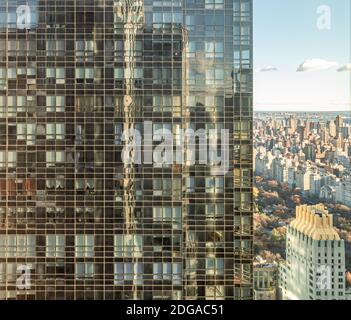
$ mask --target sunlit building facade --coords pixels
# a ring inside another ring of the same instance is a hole
[[[252,0],[246,0],[44,0],[4,0],[0,6],[0,299],[252,299],[252,72]],[[228,169],[222,174],[213,174],[214,163],[189,162],[187,158],[209,152],[197,141],[194,151],[183,149],[184,162],[177,153],[172,162],[156,163],[145,155],[163,141],[154,131],[165,128],[172,133],[175,146],[179,142],[181,129],[204,130],[218,130],[210,140],[221,144],[221,129],[229,131],[229,149]],[[143,143],[141,161],[123,162],[122,153],[136,160],[135,150],[127,152],[130,141],[125,134],[126,130],[140,133]]]
[[[281,296],[283,300],[349,300],[350,295],[346,287],[345,246],[344,240],[340,238],[335,227],[333,225],[333,217],[325,208],[323,204],[319,204],[311,206],[303,205],[296,207],[296,217],[287,228],[286,245],[286,260],[280,264],[279,273],[279,284]]]

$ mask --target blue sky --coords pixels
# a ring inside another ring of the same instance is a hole
[[[254,105],[256,110],[350,110],[350,71],[342,72],[335,71],[340,67],[351,62],[350,37],[350,26],[351,6],[349,0],[253,0],[254,4],[254,69]],[[296,72],[297,68],[304,62],[311,59],[321,59],[315,62],[321,63],[325,60],[325,64],[332,66],[328,69],[315,71]],[[324,9],[320,13],[316,12],[320,6],[330,6],[330,29],[318,29],[318,22],[324,22],[327,13]],[[278,70],[266,72],[257,71],[268,66],[273,67]]]

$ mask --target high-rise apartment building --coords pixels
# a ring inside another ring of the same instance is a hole
[[[303,205],[296,208],[296,218],[290,224],[287,229],[286,244],[286,262],[280,265],[280,286],[283,300],[343,300],[348,299],[349,294],[346,289],[345,248],[344,240],[341,239],[333,226],[333,218],[324,207],[324,204],[312,206]]]
[[[252,289],[252,0],[2,0],[0,7],[0,299],[252,299]],[[182,129],[194,132],[200,137],[187,144]],[[225,136],[221,132],[229,132],[228,141],[219,152],[211,152],[211,145],[223,145]],[[215,170],[220,164],[216,159],[221,156],[225,170]],[[155,155],[154,151],[161,142],[165,147]],[[171,134],[170,139],[160,133],[160,129]]]

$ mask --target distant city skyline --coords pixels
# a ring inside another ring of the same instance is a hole
[[[316,0],[305,1],[301,0],[287,0],[283,2],[276,0],[268,0],[264,1],[254,1],[254,37],[255,41],[254,52],[254,111],[326,111],[331,110],[346,111],[351,110],[350,97],[350,72],[351,68],[350,47],[350,3],[346,0],[335,1],[331,0],[320,1]],[[266,19],[274,11],[274,19]],[[327,28],[321,30],[320,24]]]
[[[351,202],[351,112],[318,112],[305,110],[292,112],[276,111],[255,111],[253,125],[254,199],[257,210],[254,216],[255,225],[254,232],[255,237],[254,262],[254,300],[351,300],[351,224],[350,220]]]

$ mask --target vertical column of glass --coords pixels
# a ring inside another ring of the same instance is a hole
[[[123,107],[123,130],[133,136],[134,132],[138,129],[136,122],[137,106],[136,99],[137,101],[135,82],[139,76],[137,73],[137,36],[140,32],[144,18],[143,17],[143,1],[139,0],[119,0],[115,2],[114,11],[117,19],[123,26],[123,74],[122,76],[123,82],[124,95],[122,103]],[[123,164],[123,234],[119,241],[118,245],[135,247],[140,244],[137,235],[135,215],[136,211],[136,201],[135,197],[136,193],[136,181],[135,164],[138,155],[135,149],[125,155],[127,159],[131,159],[130,163],[122,158]],[[131,263],[122,263],[123,270],[115,270],[123,275],[123,279],[131,279],[133,283],[130,290],[130,296],[127,287],[126,287],[122,294],[134,299],[138,299],[138,287],[136,284],[134,275],[137,270],[138,255],[132,249],[131,258]],[[125,150],[128,150],[131,141],[128,138],[124,140],[125,146]]]
[[[233,28],[234,50],[233,60],[234,64],[233,82],[234,98],[233,104],[234,108],[234,121],[233,125],[234,135],[233,161],[234,165],[234,244],[234,268],[233,272],[234,284],[234,299],[252,299],[252,293],[252,224],[252,135],[251,131],[252,125],[252,0],[235,0],[233,8]]]

